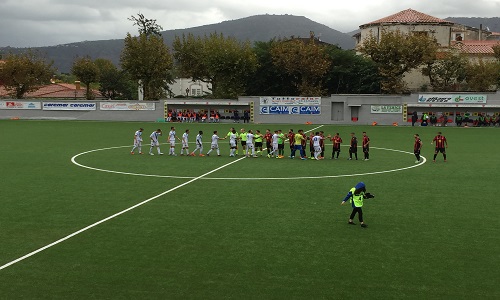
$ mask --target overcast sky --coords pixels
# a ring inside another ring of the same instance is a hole
[[[330,1],[262,0],[121,0],[0,0],[0,46],[24,47],[47,46],[84,41],[124,38],[127,32],[136,34],[137,30],[127,18],[138,13],[144,14],[146,18],[155,19],[164,30],[186,28],[242,18],[260,14],[289,14],[303,16],[342,32],[347,32],[357,29],[359,25],[370,22],[409,8],[440,18],[453,17],[500,17],[500,0],[384,0]]]

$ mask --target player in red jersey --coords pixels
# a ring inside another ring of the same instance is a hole
[[[271,133],[270,129],[266,129],[266,134],[265,132],[264,138],[266,142],[266,148],[268,155],[269,155],[272,149],[272,138],[273,134]]]
[[[350,145],[349,152],[349,156],[348,160],[352,160],[352,154],[356,155],[355,156],[355,159],[358,160],[357,153],[357,148],[358,142],[354,132],[352,132],[351,135]]]
[[[307,138],[309,141],[310,159],[315,159],[314,155],[315,151],[314,146],[313,139],[315,135],[314,132],[309,133],[311,134]],[[319,132],[318,133],[319,135]]]
[[[320,138],[321,136],[320,143],[321,150],[320,157],[322,159],[324,159],[324,154],[325,148],[324,139],[325,141],[324,131],[320,131]],[[329,137],[325,137],[328,138],[332,136],[327,136]]]
[[[369,148],[370,140],[365,131],[361,134],[363,135],[362,143],[362,147],[364,155],[364,159],[365,161],[369,160]]]
[[[333,143],[332,159],[338,159],[340,151],[341,151],[340,149],[342,141],[341,136],[340,138],[339,133],[336,133],[331,139],[331,140]],[[336,153],[336,158],[335,156]]]
[[[307,138],[306,134],[302,131],[301,135],[302,135],[304,139],[302,141],[301,146],[302,144],[302,148],[304,151],[304,158],[307,158],[305,154],[306,147],[307,143]]]
[[[444,162],[448,161],[447,160],[445,147],[446,148],[448,148],[448,144],[446,139],[447,138],[442,135],[442,132],[438,132],[438,135],[434,137],[433,142],[432,140],[431,144],[434,144],[435,141],[435,151],[433,159],[433,162],[435,162],[435,160],[439,152],[440,152],[443,154]]]
[[[287,137],[289,141],[290,147],[290,148],[291,153],[294,149],[295,143],[295,134],[293,130],[294,129],[290,129],[288,134]]]
[[[414,144],[414,154],[417,160],[416,159],[415,163],[419,163],[421,159],[420,156],[420,154],[423,144],[420,138],[419,139],[419,134],[414,134],[415,141]]]

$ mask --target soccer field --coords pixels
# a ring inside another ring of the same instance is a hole
[[[312,160],[229,157],[228,140],[219,141],[221,156],[200,157],[168,156],[167,135],[171,124],[159,123],[2,120],[0,124],[0,204],[0,294],[2,299],[187,299],[403,299],[500,299],[500,264],[499,203],[495,187],[499,182],[500,128],[410,127],[250,124],[175,124],[178,137],[190,128],[190,151],[194,150],[194,140],[199,129],[204,131],[204,154],[209,149],[212,132],[217,129],[221,137],[226,135],[230,127],[253,129],[324,131],[326,135],[340,132],[344,144],[339,160],[330,160],[332,144],[327,142],[326,160]],[[363,207],[366,229],[346,224],[352,207],[339,205],[349,189],[362,180],[375,198],[366,200]],[[360,160],[347,161],[350,132],[355,132],[360,141],[362,131],[367,131],[371,141],[370,161],[363,161],[361,148],[358,152]],[[449,143],[447,163],[439,154],[436,163],[432,162],[434,148],[430,143],[438,131],[442,131]],[[162,128],[161,147],[165,155],[149,156],[149,134],[158,128]],[[130,155],[134,132],[140,127],[144,128],[143,155]],[[424,145],[422,153],[426,160],[416,165],[413,154],[413,133],[419,133]],[[285,146],[285,157],[291,154]]]

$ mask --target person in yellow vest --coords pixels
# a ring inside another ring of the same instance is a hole
[[[349,200],[352,206],[353,210],[349,218],[348,224],[353,225],[357,225],[352,221],[357,212],[358,218],[362,228],[366,228],[368,226],[364,222],[363,217],[363,213],[362,208],[363,204],[363,200],[369,198],[374,198],[374,195],[366,192],[366,185],[362,182],[358,182],[355,187],[351,188],[346,196],[341,203],[342,206]]]

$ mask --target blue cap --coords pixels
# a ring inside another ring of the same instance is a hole
[[[355,187],[356,189],[360,189],[365,188],[365,186],[364,182],[361,182],[357,183]]]

